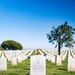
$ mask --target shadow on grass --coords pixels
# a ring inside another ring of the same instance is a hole
[[[58,70],[62,70],[67,71],[67,69],[63,68],[58,68]]]
[[[28,68],[21,68],[24,70],[31,70]]]

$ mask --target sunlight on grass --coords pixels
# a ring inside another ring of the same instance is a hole
[[[8,65],[8,67],[7,71],[0,71],[0,75],[26,75],[27,73],[30,74],[30,58],[29,58],[25,60],[21,63],[18,63],[17,66],[12,66],[10,61],[9,63],[8,61],[7,67]],[[62,65],[60,66],[58,66],[54,63],[49,62],[51,61],[46,60],[46,75],[75,75],[75,72],[68,72],[67,69],[67,62],[68,62],[66,57],[66,60],[62,62]],[[32,54],[33,56],[35,54],[35,50]]]

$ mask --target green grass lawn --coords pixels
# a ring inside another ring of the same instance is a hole
[[[47,71],[46,69],[46,74],[49,75],[75,75],[75,72],[68,72],[67,69],[67,60],[64,61],[64,63],[63,61],[61,66],[58,66],[54,63],[49,62],[51,61],[46,61],[47,64],[46,65]]]
[[[8,66],[7,64],[8,68],[7,71],[0,71],[0,75],[26,75],[28,72],[30,75],[30,58],[27,59],[21,63],[18,63],[17,66],[12,66],[10,61],[9,63],[8,61]],[[62,62],[62,66],[58,66],[54,63],[51,63],[51,62],[47,60],[46,63],[46,75],[75,75],[75,72],[68,72],[67,69],[67,58],[66,60]],[[35,52],[32,53],[35,54]]]

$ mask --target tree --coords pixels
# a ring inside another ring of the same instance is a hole
[[[7,50],[22,50],[23,48],[21,44],[13,40],[7,40],[3,42],[2,41],[1,48],[2,46],[5,50],[9,49]]]
[[[1,47],[0,45],[0,50],[5,50]]]
[[[57,27],[58,28],[52,27],[52,31],[51,29],[50,33],[47,34],[47,37],[50,43],[54,44],[56,40],[56,43],[55,47],[59,46],[58,47],[58,55],[60,55],[60,50],[63,46],[68,47],[70,48],[74,46],[73,44],[75,43],[74,38],[73,40],[73,36],[75,33],[75,28],[74,28],[71,26],[69,26],[67,20],[65,23]]]

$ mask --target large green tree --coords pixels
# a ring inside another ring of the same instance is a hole
[[[23,48],[21,44],[13,40],[7,40],[3,42],[2,41],[1,48],[2,46],[5,50],[9,49],[7,50],[22,50]]]
[[[0,46],[0,50],[4,50],[5,49]]]
[[[47,34],[47,37],[50,43],[54,44],[56,42],[55,48],[56,47],[58,46],[58,55],[60,55],[60,50],[63,46],[67,47],[71,47],[70,48],[74,46],[75,40],[74,42],[73,36],[75,33],[75,28],[71,27],[73,26],[68,25],[68,24],[67,20],[65,23],[57,27],[58,28],[52,27],[52,31],[51,29],[50,33]]]

